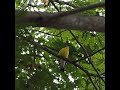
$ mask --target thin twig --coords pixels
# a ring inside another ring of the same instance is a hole
[[[34,54],[25,54],[22,56],[31,56],[29,57],[34,56]],[[37,57],[41,58],[43,57],[39,55],[35,55],[36,58]]]
[[[96,90],[98,90],[93,81],[92,82],[92,77],[91,79],[90,75],[88,75],[89,79]]]
[[[55,36],[60,37],[59,34],[55,34],[57,35],[53,34],[52,34],[45,32],[40,31],[38,30],[34,30],[45,34],[52,36]]]
[[[69,2],[64,2],[64,1],[54,1],[55,2],[59,3],[60,5],[65,4],[74,8],[79,8],[78,7],[71,4]],[[31,6],[31,7],[39,7],[39,6],[44,6],[44,4],[40,4],[40,5],[33,5],[34,4],[28,3],[28,6]],[[56,6],[54,6],[58,12],[59,10]],[[50,0],[51,1],[51,0]],[[52,2],[53,2],[53,1]]]
[[[100,49],[88,56],[86,56],[82,58],[80,59],[82,60],[77,60],[73,62],[77,62],[83,60],[92,56],[101,51],[105,49],[105,47],[104,47]]]
[[[90,76],[101,78],[101,77],[104,78],[105,78],[105,76],[101,74],[99,75],[101,76],[94,74],[90,74]]]
[[[59,12],[59,11],[58,7],[54,4],[53,0],[49,0],[51,3],[55,8],[58,12]]]
[[[48,20],[54,19],[65,16],[74,14],[88,10],[89,10],[100,7],[104,7],[105,6],[105,2],[103,2],[99,3],[90,5],[77,8],[73,9],[69,11],[66,11],[60,12],[54,15],[49,17]]]
[[[70,6],[74,8],[78,8],[78,7],[73,5],[68,2],[67,2],[56,0],[55,2],[59,3],[61,5],[65,4],[66,5]]]
[[[23,10],[24,10],[29,6],[27,5],[23,5],[28,1],[26,0],[25,0],[21,6],[19,11],[17,13],[14,13],[17,15],[21,13],[20,11]]]
[[[46,45],[42,45],[45,46],[47,48],[48,48],[56,52],[57,52],[59,51],[55,49]]]
[[[40,7],[41,5],[41,7],[45,5],[43,4],[37,5],[33,5],[29,3],[28,6],[35,7]]]

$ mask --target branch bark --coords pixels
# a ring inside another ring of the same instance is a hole
[[[51,16],[52,17],[55,16],[57,13],[40,12],[35,12],[21,11],[21,14],[24,14],[20,16],[16,15],[15,24],[16,22],[16,27],[32,26],[35,27],[43,27],[52,28],[60,30],[62,29],[71,30],[85,31],[89,31],[104,32],[105,30],[105,19],[104,17],[96,16],[81,16],[77,14],[70,15],[62,17],[49,20]]]

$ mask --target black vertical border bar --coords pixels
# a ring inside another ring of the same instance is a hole
[[[113,88],[113,69],[114,65],[113,67],[114,62],[112,49],[114,46],[113,45],[113,41],[112,43],[113,39],[112,41],[113,37],[113,33],[114,35],[113,31],[114,31],[112,27],[113,27],[113,23],[111,22],[113,22],[112,18],[113,14],[112,9],[113,4],[112,0],[104,0],[106,1],[105,6],[105,28],[106,26],[105,33],[105,82],[106,80],[105,86],[105,90],[115,90],[115,88]]]
[[[1,51],[0,56],[1,56],[0,59],[0,77],[1,81],[0,79],[1,83],[0,81],[1,90],[14,90],[15,88],[15,0],[2,0],[0,6],[1,11],[0,14],[1,21],[0,26],[1,24],[0,31],[1,31],[0,34],[1,34],[0,37],[1,40],[0,45],[1,49],[0,53]]]
[[[13,90],[15,87],[15,1],[14,0],[12,1],[13,0],[8,0],[9,2],[8,3],[9,5],[8,10],[8,14],[10,14],[10,17],[8,17],[9,21],[9,22],[8,26],[9,24],[8,32],[8,57],[9,55],[8,60],[8,73],[10,74],[9,79],[11,79],[7,82],[9,82],[8,85],[9,83],[8,87],[9,85],[9,89]]]

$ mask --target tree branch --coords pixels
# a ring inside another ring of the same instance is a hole
[[[105,73],[100,74],[100,76],[95,74],[89,73],[91,77],[92,76],[97,77],[102,78],[100,77],[104,78],[103,74]],[[53,51],[57,52],[59,50],[57,50],[46,45],[43,45],[43,46],[52,50]],[[73,62],[74,64],[74,61],[72,61]],[[75,62],[75,63],[76,63],[77,62]]]
[[[105,49],[105,47],[104,47],[100,49],[88,56],[82,58],[82,60],[83,60],[92,56],[101,51]],[[82,61],[80,60],[75,60],[77,61],[73,61],[75,62]]]
[[[28,6],[35,7],[41,7],[39,6],[43,7],[45,5],[43,4],[37,5],[33,5],[29,3],[28,2]]]
[[[101,78],[99,77],[105,78],[105,76],[103,74],[105,73],[101,73],[100,76],[97,75],[89,72],[89,75],[94,77]],[[49,47],[45,45],[42,46],[44,46],[51,49],[52,51],[53,49],[56,53],[57,50],[54,50],[54,48]],[[33,58],[34,54],[26,54],[22,56],[32,56]],[[35,55],[36,57],[41,58],[43,57],[39,55]],[[72,62],[74,63],[73,60]],[[45,58],[45,57],[44,56],[44,58]],[[46,58],[46,60],[47,60],[47,59]]]
[[[101,73],[100,76],[95,74],[90,73],[90,76],[101,78],[101,77],[104,78],[106,77]]]
[[[61,1],[57,0],[54,1],[58,3],[61,5],[65,4],[66,5],[70,6],[74,8],[78,8],[78,7],[73,5],[68,2]]]
[[[88,75],[89,78],[92,84],[96,90],[98,90],[93,81],[92,82],[92,78]]]
[[[39,44],[35,42],[27,39],[26,37],[23,37],[25,40],[35,45],[43,50],[44,50],[49,53],[57,57],[58,58],[59,58],[69,63],[74,65],[74,66],[79,68],[80,69],[88,75],[89,78],[91,74],[89,74],[91,73],[79,65],[66,58],[64,58],[62,57],[50,50],[48,48],[41,45],[40,44],[38,45]],[[92,83],[94,87],[95,87],[93,83]],[[91,79],[90,81],[92,82]],[[97,90],[97,89],[96,88],[96,90]]]
[[[104,32],[105,30],[105,19],[104,17],[96,16],[87,16],[73,15],[65,16],[57,19],[49,20],[48,22],[47,18],[48,18],[57,14],[57,13],[41,12],[24,11],[21,11],[20,15],[16,15],[15,18],[15,24],[16,28],[21,28],[21,27],[23,28],[28,26],[37,27],[41,27],[54,28],[58,30],[64,29],[65,31],[65,29],[68,30],[74,30],[85,31],[89,31]],[[19,12],[17,9],[16,12],[17,14],[17,10]]]
[[[33,30],[35,31],[46,34],[47,35],[60,37],[59,34],[61,33],[63,32],[61,32],[57,34],[52,34],[45,32],[43,32],[39,30]]]
[[[59,12],[59,10],[55,4],[54,4],[53,0],[49,0],[56,10]]]
[[[103,2],[99,3],[90,5],[77,8],[73,9],[69,11],[65,11],[57,13],[56,15],[49,17],[48,21],[49,20],[54,19],[65,16],[74,14],[88,10],[100,7],[104,7],[105,3],[106,2]]]
[[[88,60],[91,65],[98,75],[100,76],[100,75],[95,67],[89,57],[89,55],[87,51],[78,40],[74,34],[73,34],[71,30],[69,30],[69,31],[76,41],[83,50],[85,53],[85,54],[88,58]],[[104,83],[106,82],[102,79],[104,78],[101,78]]]
[[[53,55],[63,60],[72,64],[80,69],[85,72],[88,76],[91,82],[95,88],[97,90],[98,90],[94,84],[90,76],[91,74],[85,69],[79,65],[70,61],[70,60],[63,58],[51,51],[47,48],[40,45],[39,47],[44,50]]]
[[[56,57],[61,59],[69,63],[70,63],[79,68],[86,73],[87,73],[91,75],[93,74],[91,74],[87,71],[87,70],[77,64],[73,62],[71,62],[73,61],[66,58],[64,58],[60,56],[52,51],[48,49],[48,47],[38,44],[38,43],[28,39],[27,38],[22,36],[23,39],[33,44],[37,47],[38,47],[47,52],[53,55],[53,56],[57,56]]]

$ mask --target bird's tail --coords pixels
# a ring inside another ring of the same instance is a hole
[[[60,71],[64,72],[65,62],[66,61],[60,60]]]
[[[62,67],[60,67],[60,71],[64,72],[64,68]]]

